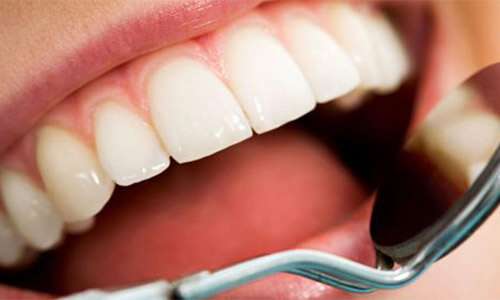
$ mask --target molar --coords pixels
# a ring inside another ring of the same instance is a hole
[[[24,258],[26,253],[26,248],[24,242],[20,236],[19,237],[10,223],[8,218],[4,213],[0,211],[0,266],[5,267],[10,267],[18,265]]]
[[[0,190],[5,208],[18,233],[23,237],[27,244],[36,249],[43,250],[53,247],[62,237],[63,222],[52,203],[44,192],[36,186],[33,181],[23,174],[7,168],[3,168],[0,172]]]
[[[153,122],[165,146],[176,161],[182,163],[191,161],[205,157],[246,139],[253,135],[248,121],[233,94],[219,78],[203,63],[187,57],[177,57],[166,61],[158,68],[150,79],[149,86],[149,102]]]
[[[114,184],[102,169],[93,150],[88,147],[79,139],[65,130],[54,126],[46,126],[38,130],[36,150],[37,165],[48,195],[55,205],[65,222],[74,222],[83,220],[93,216],[98,213],[109,199],[114,188]]]
[[[94,131],[96,148],[99,160],[107,174],[116,184],[125,186],[148,179],[164,171],[170,165],[169,156],[162,147],[155,133],[148,123],[124,106],[111,101],[103,103],[97,108],[94,117]]]
[[[301,70],[279,41],[263,28],[246,24],[229,32],[225,51],[228,82],[236,97],[246,113],[256,133],[262,133],[276,128],[305,114],[314,109],[315,105],[315,98]]]
[[[459,114],[450,115],[446,114],[433,122],[440,122],[440,124],[429,123],[417,134],[412,142],[412,147],[417,151],[423,151],[435,165],[456,184],[466,189],[476,176],[480,174],[485,161],[488,161],[500,141],[500,119],[491,113],[483,111],[466,111]]]
[[[307,19],[296,16],[289,16],[284,24],[284,30],[292,54],[302,69],[319,103],[323,103],[344,95],[357,87],[360,82],[360,77],[359,72],[356,66],[349,57],[333,38],[324,30]]]

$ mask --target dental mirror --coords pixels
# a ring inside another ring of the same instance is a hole
[[[412,130],[407,141],[389,174],[378,190],[371,218],[370,231],[372,239],[377,250],[396,262],[403,263],[411,258],[449,224],[473,199],[470,194],[482,188],[483,180],[477,179],[492,157],[500,141],[500,65],[496,64],[480,71],[437,103],[428,103],[422,108],[428,112],[416,128]],[[455,247],[473,232],[471,231],[458,242]]]

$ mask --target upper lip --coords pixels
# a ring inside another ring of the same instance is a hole
[[[229,19],[259,4],[261,0],[230,1],[216,0],[155,1],[142,2],[130,1],[125,5],[98,6],[91,18],[68,19],[66,31],[59,30],[60,34],[44,36],[44,45],[34,51],[31,46],[38,41],[25,41],[26,50],[9,54],[15,62],[21,60],[24,54],[38,59],[32,59],[29,66],[21,66],[15,71],[4,70],[0,92],[0,154],[4,151],[53,106],[77,89],[100,75],[129,60],[142,54],[179,41],[185,40],[212,30]],[[44,9],[35,4],[27,9],[35,10]],[[67,10],[71,13],[80,13],[68,5]],[[62,26],[54,22],[53,26]],[[60,52],[63,55],[53,55]]]

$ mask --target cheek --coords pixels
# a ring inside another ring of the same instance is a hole
[[[474,45],[472,49],[478,66],[483,66],[500,61],[500,39],[497,38],[500,34],[500,2],[496,1],[485,1],[480,3],[471,1],[455,2],[459,17],[460,17],[468,31],[470,41],[470,45]]]

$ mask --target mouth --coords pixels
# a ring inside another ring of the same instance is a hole
[[[199,25],[167,34],[153,42],[133,37],[136,48],[124,50],[105,64],[90,63],[79,71],[78,80],[59,80],[56,88],[38,94],[50,100],[20,107],[16,115],[26,119],[11,119],[0,134],[6,145],[16,140],[1,157],[0,187],[5,213],[0,214],[0,223],[6,243],[0,245],[1,282],[24,289],[19,292],[0,287],[0,296],[44,298],[43,293],[61,295],[93,287],[109,287],[158,278],[171,279],[203,269],[213,269],[254,256],[296,247],[324,250],[372,266],[375,259],[368,228],[372,202],[370,194],[402,146],[410,123],[415,100],[427,107],[444,86],[436,84],[437,70],[432,61],[438,59],[437,42],[427,36],[431,28],[426,4],[352,4],[321,2],[265,3],[243,14],[258,3],[247,3],[206,5],[211,19],[198,18]],[[295,299],[340,296],[344,293],[291,275],[279,274],[226,293],[226,298]],[[57,95],[72,93],[56,104]],[[41,291],[35,297],[28,290]],[[12,112],[12,106],[0,112]],[[184,21],[193,16],[181,16]]]

